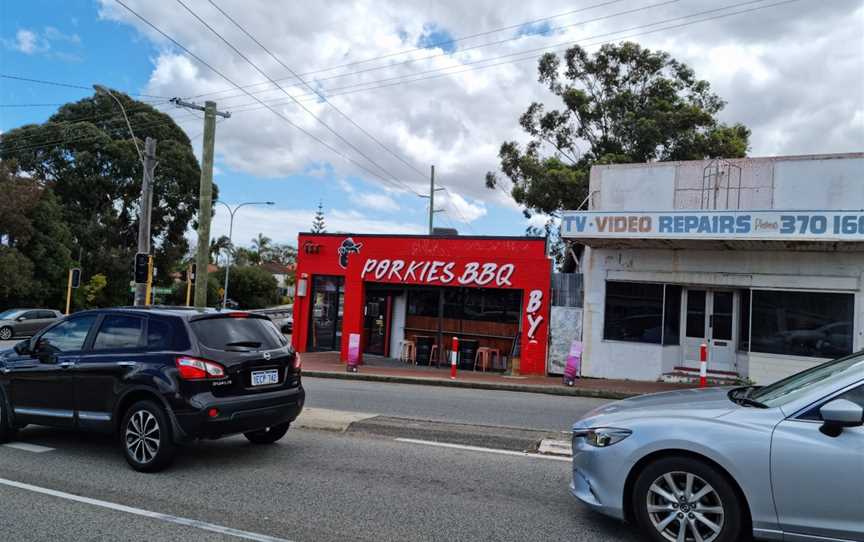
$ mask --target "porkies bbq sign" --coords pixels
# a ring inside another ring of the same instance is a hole
[[[511,279],[516,269],[515,265],[510,263],[501,264],[492,262],[471,262],[461,263],[453,261],[385,259],[367,259],[363,265],[360,279],[390,282],[438,285],[461,285],[492,286],[505,288],[514,286]]]

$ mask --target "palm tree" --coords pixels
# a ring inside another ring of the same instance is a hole
[[[271,254],[272,239],[262,234],[264,233],[259,233],[257,237],[252,239],[252,246],[255,254],[254,258],[258,264],[268,260]]]
[[[223,235],[217,239],[211,240],[210,249],[210,253],[211,261],[218,264],[219,255],[224,251],[228,251],[229,252],[233,250],[233,246],[228,237]]]

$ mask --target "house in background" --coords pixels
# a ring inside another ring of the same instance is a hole
[[[259,266],[268,272],[277,280],[278,294],[281,297],[289,296],[292,290],[296,268],[296,264],[283,265],[277,262],[265,262]]]

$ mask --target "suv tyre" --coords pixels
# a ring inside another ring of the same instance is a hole
[[[5,327],[0,328],[0,340],[9,340],[13,338],[14,334],[12,328],[8,326],[3,326]]]
[[[290,422],[282,424],[256,431],[244,433],[244,435],[252,444],[271,444],[281,439],[287,432],[290,426]]]
[[[9,413],[3,392],[0,389],[0,444],[14,440],[16,432],[15,428],[12,427]]]
[[[127,410],[120,427],[120,436],[122,448],[127,461],[133,469],[143,472],[156,472],[168,466],[175,455],[176,449],[173,438],[170,421],[163,408],[152,401],[140,401],[135,403]]]

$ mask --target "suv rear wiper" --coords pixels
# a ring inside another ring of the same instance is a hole
[[[225,343],[225,347],[245,347],[256,348],[260,347],[262,343],[255,341],[238,341],[234,342]]]

